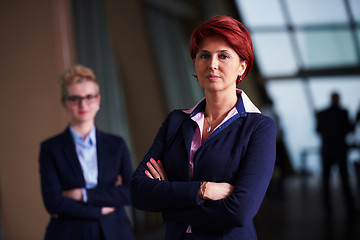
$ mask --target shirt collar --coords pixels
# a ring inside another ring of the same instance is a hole
[[[244,91],[240,89],[236,89],[236,92],[239,97],[239,99],[235,107],[241,117],[246,117],[248,112],[249,113],[261,113],[259,109],[256,107],[245,93]],[[204,111],[206,102],[204,96],[204,98],[200,100],[200,102],[196,104],[193,108],[187,110],[183,110],[184,113],[190,114],[190,117],[192,117],[199,113]]]
[[[72,136],[75,143],[75,145],[80,145],[83,147],[90,147],[95,145],[96,143],[96,129],[95,125],[88,135],[84,138],[77,133],[71,126],[69,126],[69,130],[70,130]]]

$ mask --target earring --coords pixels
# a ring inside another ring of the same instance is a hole
[[[95,110],[99,111],[100,110],[100,106],[97,106],[97,109]]]
[[[236,80],[236,84],[239,84],[242,80],[242,75],[238,75]]]

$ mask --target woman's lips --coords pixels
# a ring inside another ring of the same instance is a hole
[[[219,76],[210,74],[210,75],[207,76],[207,80],[208,79],[212,81],[218,80],[219,78]]]

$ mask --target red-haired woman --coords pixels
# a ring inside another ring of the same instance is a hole
[[[257,239],[253,221],[263,199],[273,172],[275,157],[275,125],[271,119],[263,115],[242,90],[237,89],[236,85],[242,81],[250,72],[253,61],[252,41],[249,33],[239,21],[227,16],[216,16],[203,23],[194,30],[190,40],[191,45],[190,53],[195,65],[197,79],[204,91],[205,98],[190,110],[176,110],[169,114],[159,130],[151,147],[135,171],[131,184],[132,201],[135,207],[148,211],[161,211],[166,225],[166,239],[176,240],[189,239]]]

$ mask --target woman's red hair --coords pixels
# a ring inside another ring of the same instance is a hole
[[[190,54],[192,59],[195,59],[199,46],[202,40],[207,37],[217,35],[224,37],[240,58],[241,60],[245,60],[247,65],[246,69],[242,76],[237,80],[237,84],[246,77],[249,73],[252,67],[253,63],[253,47],[251,38],[250,34],[241,22],[229,16],[217,15],[199,25],[193,32],[190,38]]]

